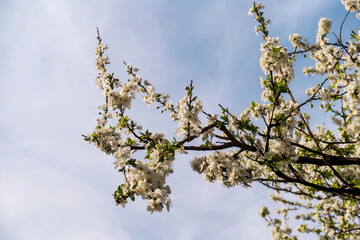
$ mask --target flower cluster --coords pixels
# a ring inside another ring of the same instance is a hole
[[[317,39],[318,42],[324,38],[330,31],[331,29],[332,21],[330,19],[322,18],[321,18],[318,24]]]
[[[242,162],[233,157],[234,153],[230,153],[218,152],[217,151],[212,154],[205,155],[207,156],[196,157],[191,160],[191,165],[194,171],[203,174],[206,181],[209,182],[217,181],[222,184],[226,187],[232,187],[238,185],[248,186],[251,180],[249,172],[243,165],[242,167]]]
[[[358,0],[341,0],[342,4],[344,5],[346,10],[349,11],[353,12],[355,11],[357,12],[356,17],[360,19],[360,12],[359,14],[360,8],[360,1]]]
[[[177,106],[177,113],[173,114],[172,117],[173,121],[178,121],[178,127],[176,132],[177,136],[182,135],[185,137],[189,137],[191,133],[199,136],[201,129],[200,125],[201,123],[198,116],[202,109],[202,105],[200,101],[196,96],[194,97],[192,93],[193,89],[192,82],[190,86],[185,88],[187,90],[186,94],[183,98],[178,101]]]

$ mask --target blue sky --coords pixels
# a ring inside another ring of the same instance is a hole
[[[124,1],[107,0],[103,1],[67,0],[15,0],[0,2],[0,26],[2,30],[0,41],[2,77],[0,84],[0,148],[1,152],[0,185],[0,239],[8,240],[69,239],[84,239],[88,240],[107,239],[135,240],[140,239],[270,239],[269,229],[258,215],[260,207],[271,202],[267,198],[269,191],[256,185],[250,189],[237,188],[225,189],[217,184],[206,184],[201,176],[191,171],[188,163],[192,155],[179,157],[175,163],[175,174],[168,179],[173,191],[172,195],[173,207],[169,213],[149,214],[142,199],[129,204],[125,209],[115,206],[111,195],[120,182],[120,176],[113,168],[113,160],[82,140],[81,134],[90,133],[96,125],[97,107],[103,103],[102,95],[95,85],[94,49],[96,45],[96,26],[100,29],[104,42],[109,44],[110,68],[121,78],[125,78],[123,60],[130,62],[141,69],[140,76],[151,81],[159,92],[167,91],[176,101],[184,95],[184,86],[194,79],[197,94],[204,104],[204,110],[213,113],[218,112],[218,102],[228,107],[238,114],[253,100],[259,100],[261,89],[258,83],[260,72],[258,65],[260,37],[256,37],[253,30],[254,20],[247,13],[253,1],[218,0],[180,1],[159,0],[149,1],[144,0]],[[318,18],[329,17],[338,21],[345,12],[339,0],[307,0],[303,1],[285,0],[271,1],[264,1],[266,14],[272,18],[271,35],[280,37],[280,41],[287,44],[288,34],[299,33],[314,42]],[[132,113],[143,126],[154,131],[173,132],[174,126],[166,118],[138,104]],[[299,84],[306,79],[297,73]]]

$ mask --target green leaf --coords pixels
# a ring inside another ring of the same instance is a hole
[[[280,47],[272,49],[273,52],[276,53],[280,52],[282,48],[281,45]]]
[[[138,185],[138,183],[135,179],[134,181],[134,185],[133,183],[132,189],[135,189]]]
[[[250,136],[246,135],[245,138],[246,140],[252,144],[254,143],[254,139]]]
[[[222,115],[224,116],[219,117],[227,123],[228,121],[229,123],[228,116],[228,115]]]

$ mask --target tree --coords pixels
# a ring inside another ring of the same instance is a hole
[[[272,217],[267,207],[261,209],[260,214],[272,228],[271,232],[274,239],[297,239],[289,225],[289,218],[294,215],[302,224],[296,228],[300,234],[315,233],[322,239],[358,239],[360,235],[360,156],[360,34],[353,31],[345,42],[342,33],[343,27],[351,12],[357,12],[356,17],[360,18],[360,1],[352,0],[342,0],[347,12],[341,24],[338,34],[333,33],[333,41],[328,38],[332,23],[329,19],[323,18],[319,20],[316,43],[312,44],[297,33],[288,37],[294,49],[290,51],[279,42],[278,38],[271,37],[267,27],[270,23],[270,19],[265,19],[262,3],[254,3],[248,14],[254,15],[257,25],[254,31],[261,33],[263,41],[261,47],[260,67],[266,77],[260,77],[263,90],[261,97],[262,102],[254,102],[238,116],[226,107],[220,105],[221,114],[213,114],[203,111],[201,101],[195,96],[193,81],[186,88],[185,96],[174,104],[167,93],[157,93],[152,84],[138,75],[139,70],[124,61],[129,78],[126,82],[122,82],[111,73],[107,73],[107,66],[110,62],[106,53],[108,46],[103,44],[99,32],[97,37],[98,43],[96,50],[97,86],[102,89],[105,97],[105,104],[99,107],[100,111],[95,131],[83,137],[105,153],[115,158],[115,168],[124,175],[123,182],[113,194],[116,204],[125,206],[129,198],[134,201],[137,196],[147,200],[147,210],[151,212],[160,211],[165,207],[169,210],[171,189],[166,183],[166,177],[173,172],[172,164],[176,154],[185,154],[189,151],[208,152],[190,160],[193,170],[204,175],[206,182],[219,181],[225,188],[240,185],[248,188],[255,181],[275,191],[271,199],[282,204],[283,208],[276,210],[279,218]],[[139,95],[143,95],[143,100],[149,107],[153,105],[163,113],[169,113],[172,120],[178,123],[174,138],[167,139],[164,134],[143,130],[138,122],[128,117],[126,113],[131,109],[131,103]],[[294,63],[297,57],[308,57],[313,60],[314,66],[304,67],[303,74],[316,77],[316,84],[307,90],[305,99],[300,101],[293,93],[290,84],[294,77]],[[332,124],[315,126],[305,108],[320,107],[319,113],[332,118]],[[141,161],[134,158],[134,152],[144,152],[145,159]],[[203,124],[200,120],[200,115],[207,117],[207,123]],[[297,196],[299,200],[293,200],[292,196]]]

